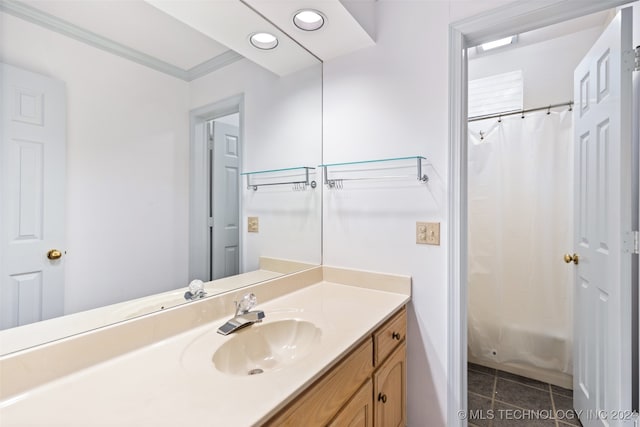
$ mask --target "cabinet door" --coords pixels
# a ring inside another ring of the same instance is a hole
[[[328,427],[373,427],[373,403],[372,399],[373,391],[373,387],[371,379],[367,379],[365,383],[352,398],[340,411]]]
[[[401,343],[381,367],[374,373],[374,405],[375,409],[374,424],[377,427],[402,427],[406,425],[406,343]]]
[[[333,368],[287,407],[264,425],[271,427],[324,427],[339,412],[364,382],[371,377],[373,346],[371,338],[364,341],[361,345]]]

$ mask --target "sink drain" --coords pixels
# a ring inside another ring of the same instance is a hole
[[[249,370],[248,375],[255,375],[260,374],[264,372],[263,370],[259,368],[257,368]]]

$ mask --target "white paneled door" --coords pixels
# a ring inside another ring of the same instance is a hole
[[[631,231],[632,199],[631,101],[631,87],[633,64],[631,45],[632,16],[630,8],[620,11],[578,66],[574,72],[575,124],[575,227],[574,250],[578,256],[575,275],[574,296],[574,406],[584,427],[633,425],[630,412],[632,403],[632,312],[631,293],[633,240]]]
[[[0,329],[9,328],[62,315],[64,310],[65,191],[66,133],[66,114],[65,83],[6,64],[0,64],[1,98],[0,191]]]
[[[222,122],[214,121],[210,139],[212,143],[212,179],[211,208],[212,212],[211,261],[212,280],[239,274],[240,270],[240,204],[239,200],[240,194],[239,186],[240,180],[240,150],[239,131],[238,127]]]

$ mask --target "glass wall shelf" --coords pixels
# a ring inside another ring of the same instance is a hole
[[[307,187],[316,188],[316,182],[310,179],[310,172],[316,169],[313,167],[300,166],[302,167],[295,167],[275,169],[246,172],[240,174],[246,177],[247,189],[252,189],[256,192],[259,186],[287,185],[288,184],[293,185],[294,190],[305,190]],[[259,175],[266,178],[269,174],[273,180],[271,180],[264,182],[252,182],[251,177],[255,175]],[[300,177],[292,179],[280,180],[284,178],[290,178],[292,177]]]
[[[404,178],[417,176],[418,181],[425,183],[429,180],[428,176],[422,172],[423,162],[427,159],[422,156],[409,156],[407,157],[400,157],[369,160],[335,163],[331,163],[319,165],[318,167],[324,168],[324,183],[329,188],[342,188],[343,181],[358,180]],[[383,165],[377,166],[373,164],[385,164],[384,169],[394,169],[398,168],[393,161],[399,164],[404,161],[405,163],[413,161],[416,168],[416,175],[389,175],[369,176],[347,177],[336,178],[335,176],[329,177],[329,168],[341,168],[340,172],[344,173],[348,168],[350,172],[358,169],[351,166],[366,165],[372,165],[373,167],[366,169],[359,169],[364,170],[382,169]]]

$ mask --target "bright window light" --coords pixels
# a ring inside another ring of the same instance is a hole
[[[510,36],[508,37],[493,41],[482,44],[480,47],[482,51],[486,51],[497,48],[505,46],[513,43],[515,39],[515,36]]]

